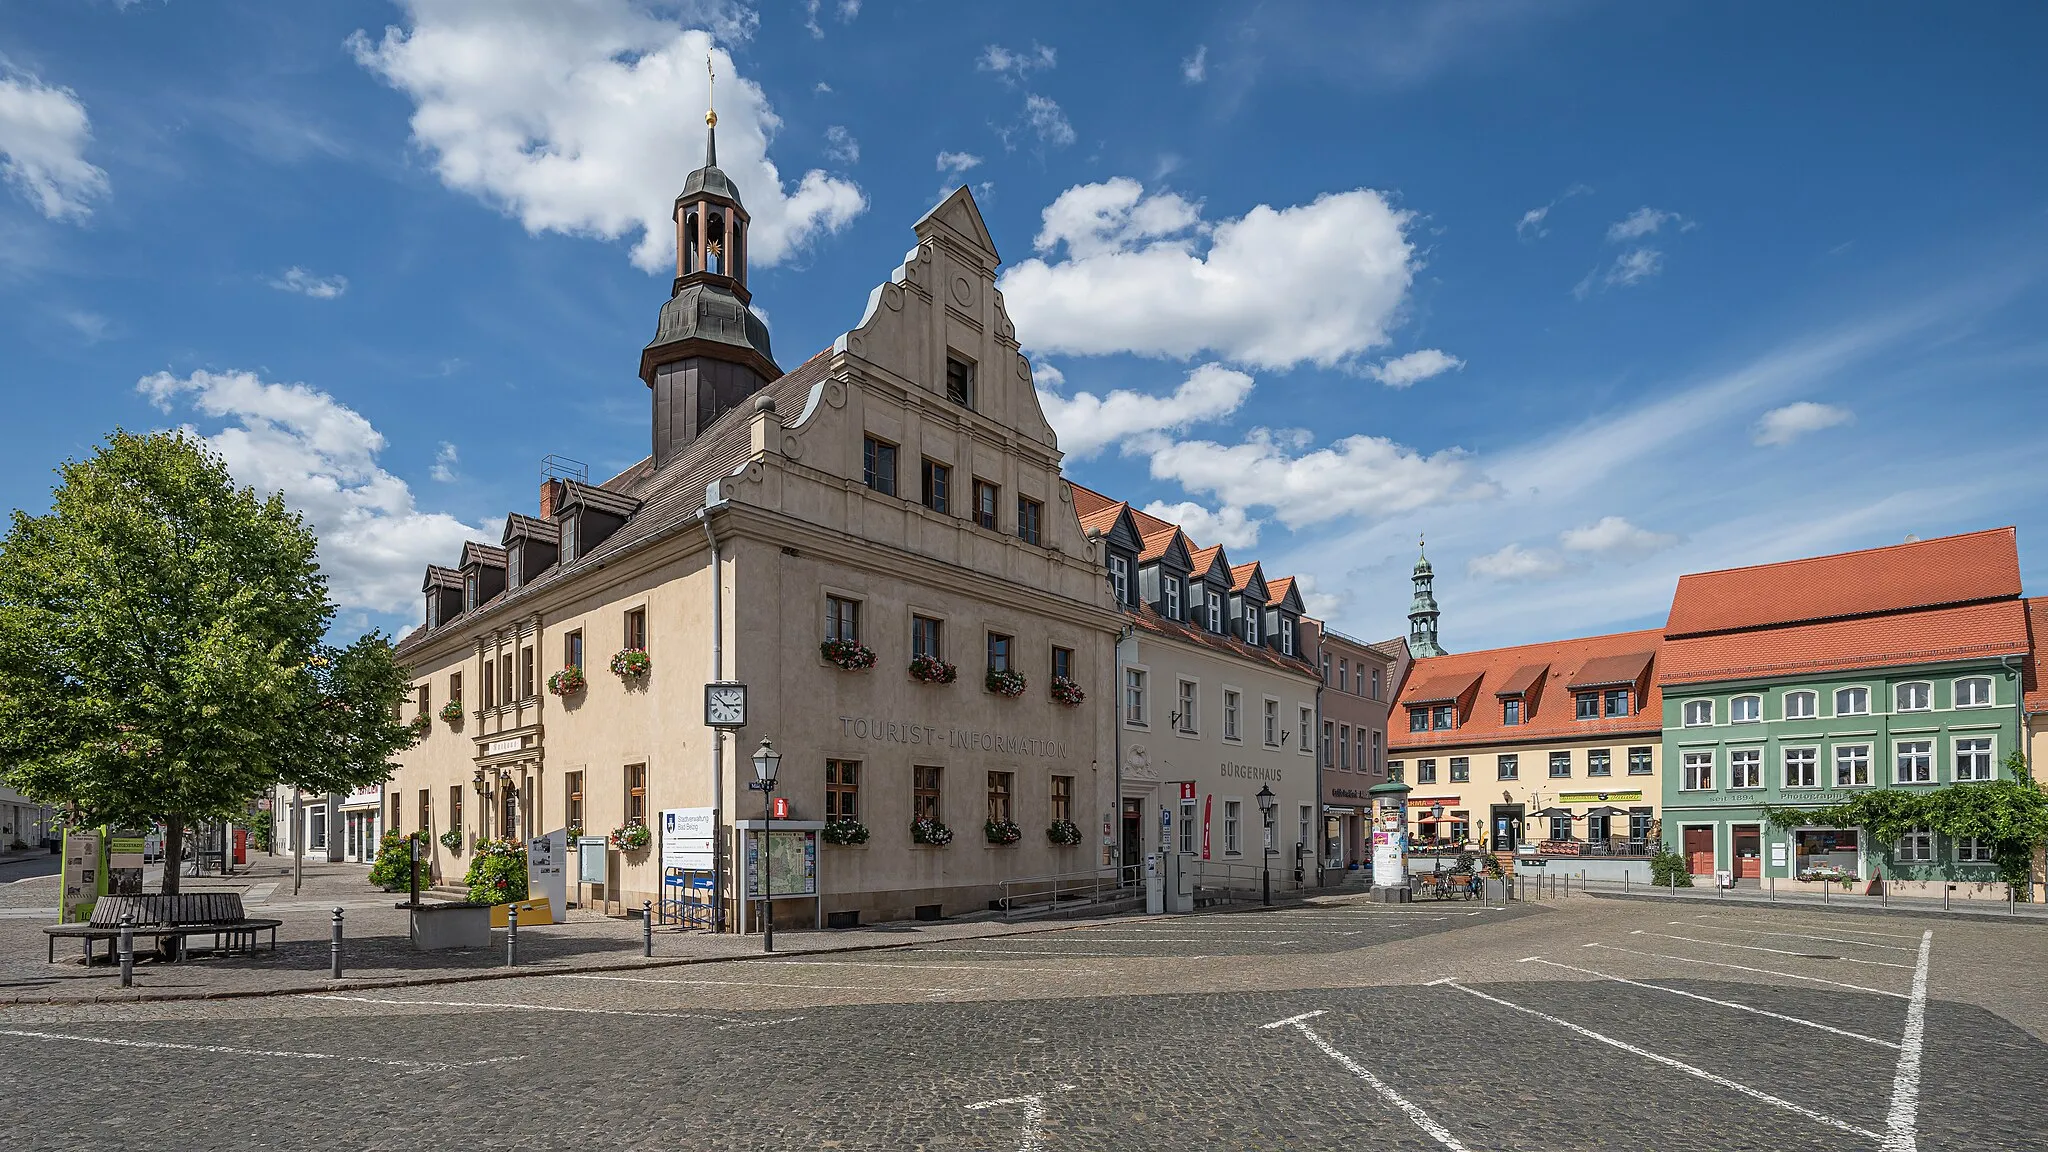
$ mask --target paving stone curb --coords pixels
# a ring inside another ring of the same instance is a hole
[[[1720,897],[1659,895],[1646,893],[1580,892],[1571,898],[1663,903],[1673,906],[1696,905],[1781,909],[1849,914],[1937,918],[2038,926],[2048,923],[2048,909],[2032,908],[2015,915],[2007,912],[1960,908],[1943,909],[1936,907],[1887,907],[1880,905],[1851,905],[1802,900],[1772,900],[1745,895]],[[1524,901],[1514,902],[1537,906],[1555,903],[1550,900]]]

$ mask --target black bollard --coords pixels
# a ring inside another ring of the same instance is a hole
[[[518,906],[516,902],[507,906],[507,942],[506,965],[513,966],[517,965],[516,952]]]
[[[651,958],[653,954],[652,922],[652,901],[643,901],[643,957]]]
[[[133,930],[134,920],[132,914],[124,914],[120,922],[120,931],[119,942],[120,986],[124,988],[132,987],[133,964],[134,960],[133,945]]]
[[[336,979],[342,978],[343,970],[342,954],[344,933],[344,910],[338,906],[333,910],[330,949],[330,977]]]

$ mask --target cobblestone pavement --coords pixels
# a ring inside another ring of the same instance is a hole
[[[203,1133],[205,1146],[604,1148],[1080,1149],[1789,1150],[2040,1149],[2048,1114],[2037,1089],[2048,1077],[2048,937],[2035,925],[1576,898],[1542,906],[1374,905],[1346,897],[1265,913],[1119,921],[994,940],[931,941],[884,952],[763,958],[620,973],[545,974],[480,984],[330,991],[272,999],[0,1008],[0,1080],[10,1091],[8,1148],[114,1148],[170,1131]]]

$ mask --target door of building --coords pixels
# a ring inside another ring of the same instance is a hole
[[[1513,851],[1519,846],[1524,812],[1524,805],[1493,805],[1491,811],[1492,833],[1492,850],[1497,851]]]
[[[1140,798],[1128,798],[1123,799],[1122,816],[1121,862],[1124,867],[1134,867],[1141,863],[1143,843],[1143,821],[1144,801]]]
[[[1734,825],[1731,831],[1735,878],[1740,879],[1763,879],[1760,825]]]
[[[1714,871],[1714,829],[1710,826],[1689,826],[1682,829],[1682,850],[1687,860],[1690,873],[1694,875],[1711,875]]]

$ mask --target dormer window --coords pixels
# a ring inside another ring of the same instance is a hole
[[[522,584],[521,559],[524,545],[518,545],[507,549],[507,582],[508,588],[516,589]]]
[[[426,595],[426,613],[425,622],[428,629],[438,627],[440,623],[439,612],[439,604],[440,596],[438,590],[430,590]]]
[[[1524,702],[1520,697],[1503,700],[1503,726],[1517,726],[1523,724],[1524,712]]]
[[[1283,655],[1291,656],[1295,655],[1295,628],[1294,619],[1283,614],[1280,618],[1280,645]]]
[[[1164,595],[1165,613],[1169,619],[1180,620],[1182,615],[1181,580],[1175,576],[1167,576],[1164,582]]]
[[[1220,633],[1224,631],[1223,618],[1223,600],[1221,594],[1213,590],[1209,590],[1206,594],[1208,619],[1207,624],[1208,630],[1213,633]]]
[[[560,530],[560,561],[566,565],[575,559],[578,553],[577,544],[577,518],[572,514],[562,520]]]
[[[464,612],[474,611],[477,606],[478,582],[478,574],[474,571],[464,574]]]
[[[1120,605],[1128,604],[1130,600],[1129,594],[1130,582],[1129,562],[1124,556],[1112,554],[1109,559],[1109,574],[1114,596]]]
[[[1244,639],[1247,644],[1256,645],[1260,643],[1260,627],[1259,623],[1260,613],[1255,607],[1247,604],[1243,613],[1244,627],[1245,632]]]
[[[972,408],[974,366],[970,362],[957,356],[948,355],[946,367],[946,392],[948,400],[967,408]]]

